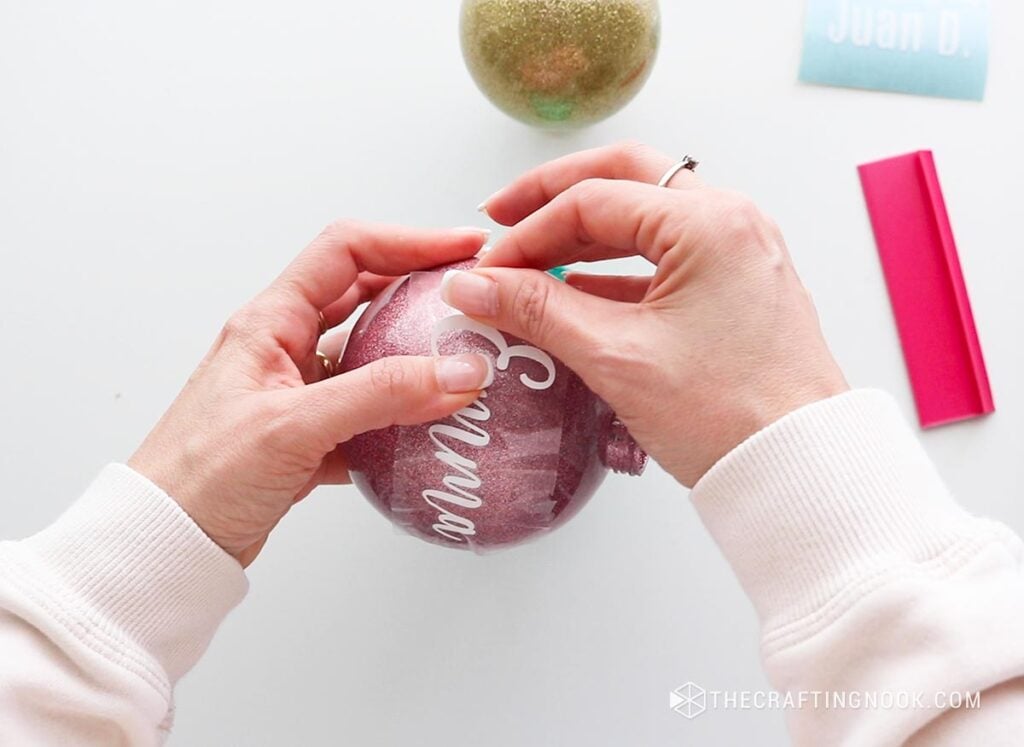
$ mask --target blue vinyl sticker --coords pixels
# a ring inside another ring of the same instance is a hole
[[[808,0],[800,80],[811,83],[898,92],[959,99],[983,100],[987,78],[989,9],[987,0]]]

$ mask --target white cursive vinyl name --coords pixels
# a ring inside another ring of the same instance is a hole
[[[480,424],[488,422],[492,413],[490,408],[481,401],[488,395],[484,391],[478,400],[454,414],[451,418],[455,424],[441,423],[430,426],[427,433],[437,449],[434,456],[456,474],[447,474],[442,481],[443,489],[429,489],[422,491],[423,500],[438,512],[438,519],[432,529],[446,539],[456,542],[468,542],[467,538],[476,535],[476,523],[465,516],[455,513],[455,509],[472,510],[482,507],[484,501],[478,494],[482,487],[482,481],[477,472],[478,462],[459,453],[442,438],[451,439],[474,448],[483,448],[490,444],[490,435]],[[440,355],[440,339],[445,333],[466,331],[479,335],[492,344],[498,351],[494,364],[497,370],[506,371],[515,357],[538,362],[548,375],[542,380],[536,380],[524,373],[519,378],[524,387],[536,391],[544,391],[554,384],[556,373],[555,363],[548,354],[535,347],[527,345],[510,345],[500,331],[460,315],[455,315],[440,320],[434,325],[431,336],[431,348],[434,355]]]

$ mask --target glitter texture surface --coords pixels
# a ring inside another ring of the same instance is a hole
[[[445,546],[482,551],[513,545],[550,530],[570,519],[592,496],[610,469],[640,475],[647,459],[604,402],[583,385],[582,380],[560,362],[523,341],[488,328],[472,329],[463,326],[475,324],[440,301],[439,288],[445,268],[415,274],[397,282],[369,306],[354,328],[340,368],[349,371],[382,357],[397,355],[430,355],[435,348],[442,354],[481,352],[496,360],[495,381],[475,404],[442,421],[416,426],[394,427],[358,436],[344,446],[354,484],[391,521],[416,537]]]
[[[461,30],[463,56],[480,90],[499,108],[525,123],[550,127],[578,127],[604,119],[627,104],[643,86],[653,66],[659,42],[660,16],[657,0],[463,0]]]

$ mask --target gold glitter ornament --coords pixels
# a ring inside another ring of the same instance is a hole
[[[604,119],[628,104],[647,80],[656,57],[660,30],[658,0],[463,0],[461,22],[462,51],[468,67],[479,88],[501,110],[525,123],[549,127],[579,127]]]

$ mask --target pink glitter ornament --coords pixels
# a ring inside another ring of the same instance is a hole
[[[339,368],[347,372],[385,356],[483,353],[494,360],[495,380],[476,402],[444,420],[417,426],[388,428],[356,437],[343,446],[355,486],[396,525],[422,539],[450,547],[482,551],[516,544],[564,524],[591,498],[609,470],[635,475],[642,473],[648,459],[608,407],[563,363],[528,343],[467,318],[441,301],[439,292],[444,270],[471,268],[476,260],[412,274],[394,283],[368,307],[353,330]]]

